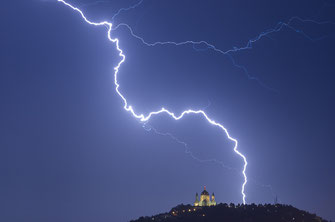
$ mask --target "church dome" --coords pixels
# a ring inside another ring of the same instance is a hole
[[[209,196],[209,193],[205,190],[203,191],[202,191],[201,195],[204,195]]]

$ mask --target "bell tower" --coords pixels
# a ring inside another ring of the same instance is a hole
[[[194,203],[194,206],[199,206],[199,197],[197,192],[196,195],[196,199]]]
[[[211,201],[211,205],[215,205],[214,206],[216,205],[215,196],[213,192],[212,194]]]

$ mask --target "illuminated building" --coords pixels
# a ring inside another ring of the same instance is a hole
[[[200,201],[199,198],[198,193],[196,193],[196,199],[194,203],[194,206],[215,206],[216,204],[214,193],[213,193],[211,197],[210,196],[208,192],[206,190],[206,186],[205,186],[203,191],[202,192],[200,196]]]

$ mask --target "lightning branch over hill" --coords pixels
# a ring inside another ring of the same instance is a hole
[[[194,110],[190,109],[184,111],[179,115],[172,112],[163,107],[159,110],[153,111],[146,115],[144,114],[140,114],[136,113],[133,107],[129,105],[127,100],[124,95],[120,92],[119,88],[120,86],[118,82],[118,76],[119,70],[121,66],[125,61],[126,57],[122,50],[119,46],[119,39],[116,38],[112,39],[111,35],[113,24],[107,21],[97,22],[93,22],[86,18],[83,12],[79,8],[75,7],[63,0],[58,0],[58,1],[69,7],[73,10],[79,13],[86,23],[90,24],[90,25],[107,27],[108,29],[107,36],[109,40],[115,44],[118,52],[121,59],[117,65],[114,69],[114,79],[115,89],[118,95],[120,96],[124,103],[124,109],[132,114],[133,117],[144,123],[150,120],[151,117],[156,115],[163,114],[163,113],[167,114],[172,118],[176,120],[180,120],[182,118],[186,115],[191,114],[195,114],[200,115],[206,119],[209,123],[220,128],[229,140],[233,141],[235,145],[233,149],[235,153],[241,157],[243,161],[243,168],[242,172],[243,178],[243,182],[241,188],[242,200],[245,205],[246,199],[245,188],[247,181],[246,169],[248,163],[246,158],[238,149],[238,142],[235,138],[231,137],[227,129],[223,125],[208,117],[208,115],[202,110]]]

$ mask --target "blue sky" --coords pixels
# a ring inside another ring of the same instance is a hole
[[[31,1],[6,1],[0,11],[2,18],[0,85],[1,109],[0,172],[2,176],[0,207],[6,211],[1,217],[7,221],[125,221],[144,215],[150,215],[165,211],[180,203],[193,203],[196,193],[206,184],[209,192],[215,192],[217,202],[242,203],[241,190],[243,161],[233,151],[233,144],[218,128],[211,126],[202,116],[190,115],[177,122],[166,115],[155,116],[145,126],[123,109],[123,102],[115,92],[113,68],[120,60],[115,45],[108,41],[106,29],[87,25],[79,15],[61,3],[35,0]],[[176,113],[189,109],[204,109],[209,117],[226,126],[231,136],[239,140],[239,149],[248,159],[246,195],[248,203],[272,203],[276,194],[280,202],[313,212],[327,219],[335,219],[332,204],[334,197],[333,188],[335,184],[334,171],[334,89],[335,5],[330,1],[309,1],[302,4],[298,1],[181,1],[145,0],[135,8],[114,16],[114,24],[127,23],[136,34],[149,43],[160,41],[205,41],[224,51],[245,47],[249,40],[256,40],[250,49],[223,54],[215,51],[204,44],[169,45],[147,46],[130,34],[129,30],[123,26],[112,32],[112,36],[118,38],[127,58],[119,73],[120,90],[137,112],[146,114],[163,106]],[[92,21],[111,20],[119,9],[135,5],[137,1],[79,1],[68,1],[81,8]],[[171,138],[170,134],[188,146]],[[261,33],[269,33],[259,39]]]

